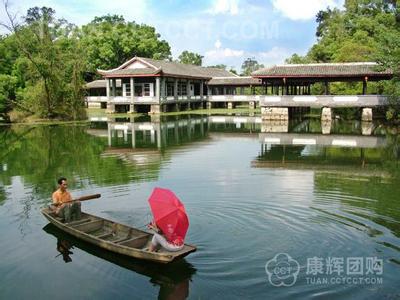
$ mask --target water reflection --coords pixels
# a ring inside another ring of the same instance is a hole
[[[57,239],[57,251],[61,253],[55,257],[61,257],[67,263],[72,262],[73,253],[71,250],[75,247],[80,249],[90,254],[110,262],[124,268],[145,276],[149,278],[151,283],[160,287],[159,292],[158,299],[187,299],[189,295],[189,283],[196,270],[193,266],[184,259],[172,263],[167,265],[161,265],[137,260],[103,250],[67,234],[60,230],[52,224],[48,224],[42,229],[47,233],[53,236]]]
[[[376,123],[346,122],[336,119],[326,125],[315,119],[302,119],[276,123],[263,121],[257,116],[228,116],[187,115],[170,117],[100,118],[84,125],[32,126],[0,127],[0,226],[3,240],[11,241],[0,246],[0,273],[5,275],[1,298],[26,298],[31,295],[50,298],[57,294],[57,289],[35,290],[47,278],[64,278],[69,269],[68,283],[77,288],[68,294],[75,298],[81,286],[87,287],[87,294],[97,299],[124,298],[134,295],[138,298],[154,298],[154,291],[161,298],[185,297],[188,293],[189,281],[196,270],[185,262],[171,266],[173,272],[145,263],[122,259],[94,249],[62,237],[56,240],[41,230],[45,222],[39,208],[46,203],[56,186],[55,179],[60,175],[68,176],[73,194],[102,193],[102,201],[87,203],[85,208],[93,214],[140,226],[148,221],[148,205],[146,199],[155,185],[171,187],[184,198],[191,215],[191,229],[188,240],[199,246],[199,251],[188,259],[198,270],[189,292],[193,298],[282,298],[280,299],[318,297],[325,293],[335,298],[351,297],[358,299],[372,297],[370,287],[324,286],[308,286],[299,278],[291,293],[268,285],[264,268],[266,261],[279,252],[288,252],[305,265],[307,256],[377,256],[385,259],[385,279],[382,287],[371,287],[375,296],[383,298],[398,293],[400,218],[397,199],[400,192],[399,135],[382,124]],[[12,285],[22,280],[32,285],[17,289]],[[96,255],[124,268],[100,261]],[[100,280],[93,283],[93,274],[99,275]],[[249,231],[257,238],[248,239]],[[95,255],[86,255],[80,249]],[[70,261],[66,267],[62,260]]]

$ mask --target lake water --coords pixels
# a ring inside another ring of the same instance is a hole
[[[0,250],[0,299],[186,299],[344,299],[400,299],[400,196],[399,136],[381,124],[335,121],[329,124],[307,119],[285,122],[262,122],[259,117],[186,115],[178,117],[150,117],[110,119],[94,118],[89,125],[22,126],[0,127],[0,232],[2,240]],[[172,189],[184,203],[190,219],[190,226],[186,242],[197,245],[198,250],[181,261],[167,266],[159,266],[114,255],[78,241],[48,225],[39,210],[49,202],[59,176],[67,176],[72,196],[102,193],[102,198],[82,203],[84,211],[142,229],[152,218],[147,200],[155,186]],[[63,256],[56,250],[61,247],[69,248],[72,253]]]

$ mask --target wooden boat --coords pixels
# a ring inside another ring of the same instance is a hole
[[[175,252],[170,252],[161,248],[156,252],[151,252],[147,250],[150,244],[153,235],[150,233],[86,213],[83,212],[80,220],[65,223],[47,208],[43,208],[41,213],[53,224],[58,228],[68,233],[77,238],[85,241],[101,248],[115,253],[132,257],[138,259],[151,261],[159,263],[169,263],[178,259],[184,257],[196,250],[196,246],[185,244],[182,250]]]

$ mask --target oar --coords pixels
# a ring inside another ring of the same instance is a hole
[[[69,203],[77,201],[84,201],[89,200],[96,199],[101,197],[101,194],[92,194],[94,195],[89,195],[80,197],[72,200],[66,201],[62,203],[59,203],[58,205],[62,204],[67,203]],[[58,204],[56,204],[52,203],[55,205],[56,205]]]

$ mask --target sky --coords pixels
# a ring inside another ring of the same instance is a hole
[[[40,6],[48,6],[56,10],[57,17],[63,18],[77,25],[83,25],[91,21],[94,17],[109,14],[116,14],[121,15],[128,21],[154,26],[156,30],[170,45],[173,58],[176,59],[182,51],[186,50],[204,55],[203,65],[209,65],[224,64],[239,71],[243,62],[248,58],[253,58],[266,66],[282,63],[294,53],[304,55],[316,41],[315,32],[316,27],[315,16],[319,10],[343,6],[344,0],[205,0],[201,1],[189,0],[98,0],[94,1],[84,0],[9,0],[10,11],[18,16],[23,16],[29,7]],[[0,11],[1,22],[7,20],[3,6]]]

